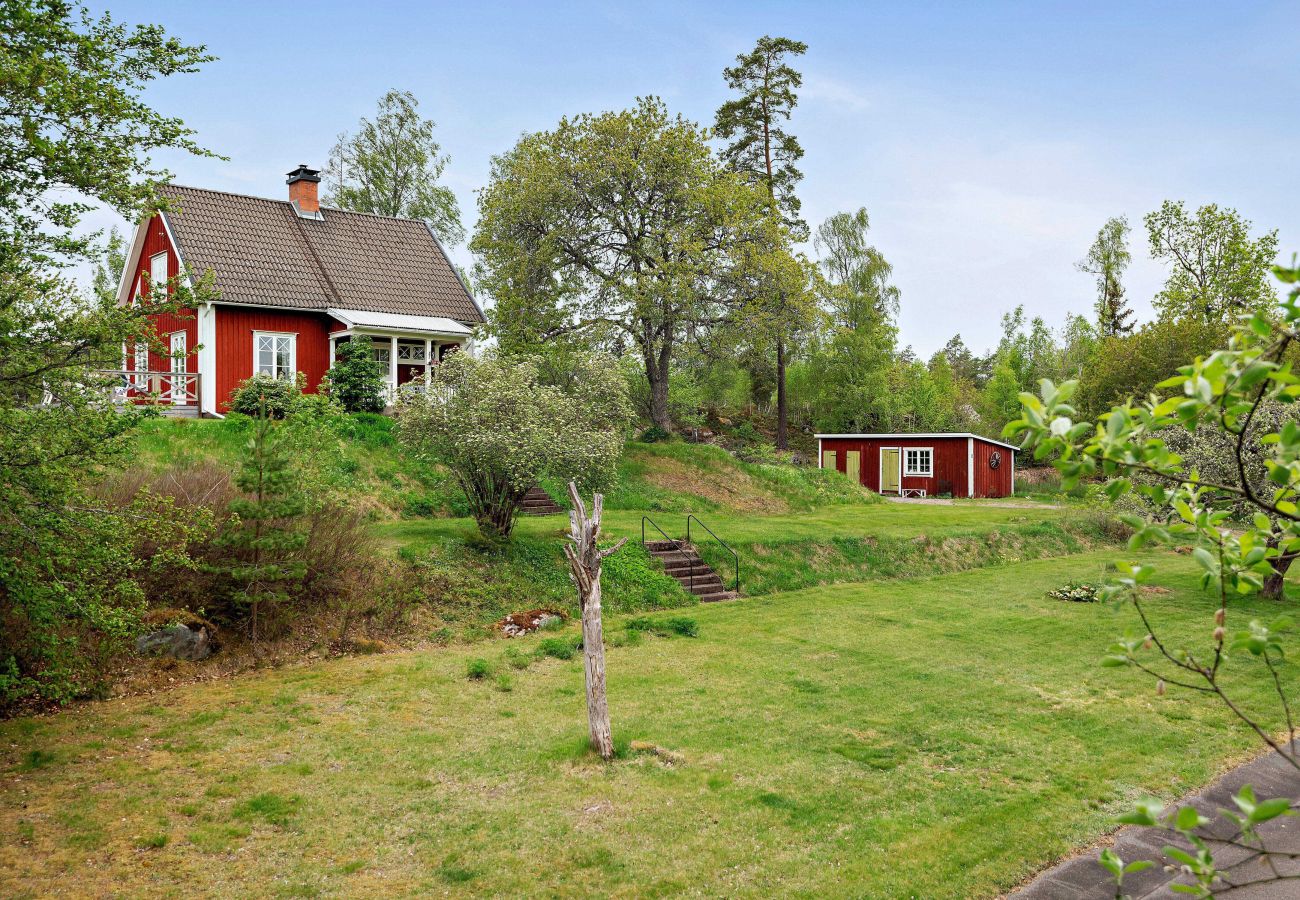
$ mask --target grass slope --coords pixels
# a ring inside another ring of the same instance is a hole
[[[1106,642],[1128,619],[1104,606],[1050,601],[1043,593],[1070,579],[1098,577],[1108,556],[1097,553],[929,578],[815,589],[694,609],[700,636],[622,640],[617,617],[609,622],[610,699],[621,759],[606,767],[586,753],[581,662],[543,659],[516,673],[504,655],[554,637],[417,654],[344,659],[179,689],[168,696],[89,705],[59,716],[0,722],[0,894],[18,897],[84,890],[88,871],[103,894],[188,896],[657,895],[661,894],[991,897],[1106,830],[1131,800],[1149,792],[1169,798],[1198,785],[1257,746],[1213,702],[1175,693],[1160,699],[1138,673],[1097,667]],[[1207,634],[1214,602],[1200,593],[1188,559],[1160,558],[1174,592],[1148,598],[1155,616],[1180,637]],[[511,675],[507,685],[465,677],[474,656]],[[632,752],[632,740],[646,741],[676,756]],[[1275,606],[1248,599],[1246,609],[1269,613]],[[1230,668],[1251,669],[1252,660],[1233,658]]]
[[[729,511],[701,512],[698,517],[740,555],[742,589],[750,596],[832,583],[947,572],[1078,552],[1108,542],[1102,519],[1072,510],[1039,506],[1009,507],[969,504],[949,506],[879,502],[830,505],[808,512],[767,515]],[[379,523],[376,530],[391,547],[420,558],[447,553],[447,548],[473,545],[476,529],[471,519],[428,518]],[[642,519],[645,515],[673,539],[686,537],[686,513],[613,509],[606,511],[604,532],[611,538],[628,536],[632,541],[624,552],[638,561],[634,570],[640,572]],[[567,521],[559,517],[521,518],[513,542],[520,547],[549,548],[551,570],[564,573],[559,549]],[[729,580],[735,563],[695,524],[691,538],[715,568]],[[623,563],[613,556],[614,578],[621,578]],[[572,593],[564,576],[555,584],[561,593]],[[653,602],[635,601],[643,607],[668,605],[663,598]],[[647,522],[646,538],[654,541],[660,534]],[[620,581],[614,583],[609,593],[618,603]],[[519,576],[526,581],[529,570],[520,570]]]

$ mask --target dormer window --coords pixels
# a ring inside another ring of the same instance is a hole
[[[150,259],[150,299],[159,299],[166,294],[166,285],[169,277],[168,270],[168,255],[165,251],[153,255]],[[153,292],[156,285],[164,294],[156,297]]]

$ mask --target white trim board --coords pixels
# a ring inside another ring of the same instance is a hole
[[[967,498],[973,498],[974,494],[974,437],[967,438],[967,449],[968,453],[967,462],[967,471],[968,475],[967,482]],[[1014,461],[1014,453],[1012,458]]]
[[[1014,445],[972,433],[877,433],[873,434],[859,433],[820,433],[813,435],[820,441],[824,439],[860,439],[895,440],[965,438],[971,438],[1000,446],[1010,450],[1018,452],[1021,448]]]

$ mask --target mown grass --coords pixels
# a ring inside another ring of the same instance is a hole
[[[180,688],[168,695],[87,705],[57,716],[0,723],[0,894],[29,897],[84,890],[93,869],[95,890],[122,896],[660,895],[680,892],[740,896],[991,897],[1114,826],[1115,816],[1140,795],[1176,796],[1203,783],[1258,745],[1211,700],[1175,692],[1160,698],[1140,673],[1097,666],[1109,637],[1131,620],[1101,604],[1062,603],[1044,595],[1067,581],[1099,578],[1110,553],[1092,553],[937,577],[815,589],[692,609],[694,637],[676,636],[666,612],[630,639],[619,616],[607,622],[610,702],[619,759],[603,766],[586,751],[581,659],[537,658],[542,641],[572,638],[573,631],[432,652],[348,658]],[[1172,593],[1148,596],[1148,606],[1174,641],[1208,637],[1216,602],[1199,591],[1190,561],[1171,556],[1156,560]],[[511,690],[465,674],[476,657],[510,676]],[[1264,678],[1239,689],[1240,702],[1267,709]],[[1233,657],[1229,674],[1259,675],[1252,659]],[[1247,599],[1243,614],[1273,615],[1276,605]]]

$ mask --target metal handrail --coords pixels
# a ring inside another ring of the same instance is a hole
[[[737,553],[714,533],[711,528],[696,516],[692,514],[687,516],[687,535],[686,540],[687,544],[691,544],[690,529],[692,519],[709,533],[718,544],[726,551],[732,555],[734,566],[734,578],[732,590],[738,592],[739,586],[739,558]]]
[[[641,543],[644,548],[646,543],[645,528],[647,522],[669,543],[673,545],[678,553],[686,559],[681,541],[670,537],[651,519],[647,516],[643,516],[641,522]],[[695,570],[694,564],[690,563],[688,572],[689,578],[690,591],[693,595],[693,585]],[[689,530],[689,520],[688,522],[688,532]]]

